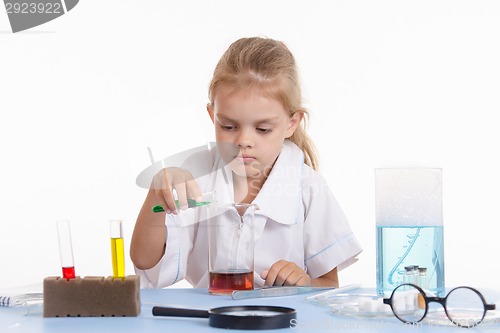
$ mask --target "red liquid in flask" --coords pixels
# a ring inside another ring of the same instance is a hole
[[[75,271],[74,267],[63,267],[62,270],[63,274],[63,278],[70,279],[75,278]]]
[[[250,290],[254,288],[254,282],[253,271],[233,271],[229,272],[210,272],[209,292],[212,294],[229,294],[236,290]]]

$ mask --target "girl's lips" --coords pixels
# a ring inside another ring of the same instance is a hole
[[[237,155],[239,156],[235,156],[235,160],[236,160],[243,163],[247,163],[251,162],[255,160],[255,157],[242,155]]]

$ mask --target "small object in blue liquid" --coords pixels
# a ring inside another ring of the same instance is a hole
[[[403,283],[416,284],[418,285],[418,265],[412,265],[408,266],[405,266],[405,272],[403,278]]]
[[[418,285],[423,289],[428,289],[427,272],[427,268],[423,267],[419,267],[418,269],[419,273],[419,278]]]

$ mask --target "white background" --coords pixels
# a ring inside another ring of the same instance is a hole
[[[126,273],[134,274],[127,250],[135,221],[147,191],[134,183],[137,175],[151,163],[146,147],[151,146],[155,160],[205,142],[207,87],[215,64],[232,41],[245,36],[266,36],[285,41],[296,57],[300,70],[306,104],[311,112],[309,130],[320,151],[321,172],[328,181],[364,248],[358,262],[340,274],[341,284],[361,282],[366,286],[375,286],[375,245],[374,168],[394,166],[423,166],[443,168],[446,286],[467,285],[495,288],[500,271],[497,255],[500,251],[498,237],[500,172],[499,146],[500,74],[500,1],[326,1],[236,1],[82,0],[73,10],[58,19],[25,32],[12,34],[5,11],[0,12],[0,274],[0,289],[41,282],[45,276],[61,275],[55,221],[70,219],[77,275],[111,275],[108,220],[124,219],[127,257]]]

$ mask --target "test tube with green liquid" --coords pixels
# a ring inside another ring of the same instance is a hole
[[[112,260],[113,276],[116,278],[125,278],[125,269],[124,246],[122,226],[122,220],[111,220],[110,223],[111,248]]]

